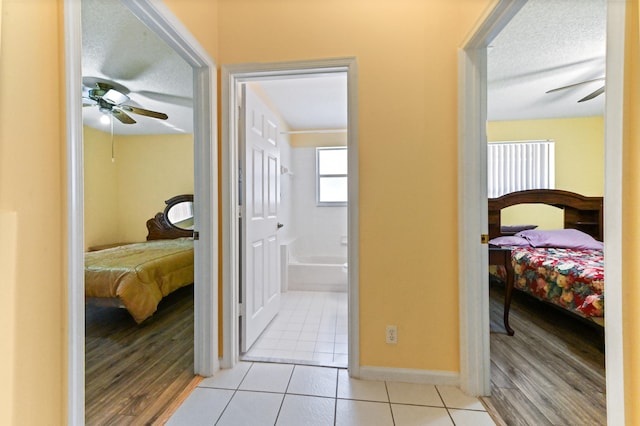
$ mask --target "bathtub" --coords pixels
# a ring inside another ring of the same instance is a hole
[[[347,277],[347,259],[345,258],[322,256],[298,257],[289,256],[287,267],[287,286],[288,290],[314,291],[323,291],[346,292],[348,280]]]

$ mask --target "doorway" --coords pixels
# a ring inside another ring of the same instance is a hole
[[[347,95],[347,73],[336,73],[243,82],[241,88],[242,101],[238,121],[241,216],[238,220],[240,229],[240,302],[243,309],[239,320],[241,360],[294,362],[304,364],[346,367],[348,352],[347,302],[348,276],[348,231],[347,220],[348,198]]]
[[[245,318],[250,315],[244,298],[248,292],[242,284],[247,275],[245,266],[247,248],[251,246],[246,234],[246,221],[250,220],[244,204],[251,201],[243,199],[243,182],[249,187],[256,180],[250,177],[249,166],[233,167],[245,163],[242,145],[244,127],[237,125],[236,117],[229,111],[237,111],[242,101],[241,91],[249,86],[271,99],[276,95],[271,91],[279,84],[311,82],[315,79],[343,77],[346,83],[346,111],[348,119],[343,129],[311,129],[307,131],[291,131],[286,126],[276,132],[284,140],[319,137],[335,145],[336,133],[342,133],[343,145],[348,151],[348,182],[346,189],[348,204],[342,202],[344,230],[334,241],[338,251],[343,250],[343,260],[335,265],[338,273],[346,275],[348,286],[342,297],[344,303],[348,304],[342,324],[348,332],[339,337],[344,353],[342,366],[358,367],[351,362],[357,350],[357,321],[352,320],[357,317],[357,245],[347,243],[357,240],[357,149],[355,114],[355,60],[332,60],[278,64],[242,65],[223,67],[223,138],[223,188],[228,198],[223,198],[223,204],[232,208],[223,212],[223,231],[230,230],[223,238],[223,257],[224,350],[221,366],[230,368],[241,358],[242,350],[247,350],[250,346],[239,347],[243,338]],[[302,302],[295,271],[287,265],[286,259],[301,258],[300,254],[312,244],[295,231],[297,224],[308,230],[307,226],[285,209],[281,220],[277,220],[282,237],[278,244],[278,273],[283,292],[279,295],[288,304],[311,303],[307,300]],[[311,145],[291,148],[287,143],[278,171],[282,188],[282,204],[302,208],[295,195],[294,186],[306,179],[314,179],[317,146]],[[260,358],[302,361],[299,357],[293,360],[288,356],[276,356],[275,350],[295,352],[295,345],[300,344],[300,352],[311,352],[311,345],[316,346],[318,341],[289,343],[287,348],[274,348],[269,356]],[[293,314],[293,309],[283,303],[282,317]],[[334,310],[333,339],[337,338],[336,328],[338,312]],[[303,328],[302,311],[295,314],[299,325]],[[327,213],[334,207],[316,207]],[[320,295],[322,288],[315,287],[315,296]],[[315,364],[329,365],[325,360],[324,364],[316,359]],[[334,302],[325,300],[320,302],[328,305]],[[336,296],[339,292],[334,292],[326,296]],[[300,336],[302,329],[293,331]],[[311,357],[306,363],[315,363]],[[314,209],[317,201],[313,195]],[[304,292],[309,297],[314,292]],[[332,340],[332,350],[337,343]],[[304,163],[310,157],[311,164]],[[303,163],[293,161],[297,157]],[[231,220],[241,216],[240,221]],[[303,315],[310,315],[308,309]],[[278,324],[277,317],[272,323]],[[311,193],[315,194],[315,186]]]
[[[488,297],[486,293],[488,254],[486,248],[479,244],[478,236],[487,231],[486,176],[486,125],[487,45],[527,1],[512,2],[503,0],[497,3],[466,43],[459,56],[460,69],[459,92],[461,96],[459,115],[460,128],[459,149],[459,169],[460,255],[459,266],[461,342],[461,388],[471,395],[489,395],[489,351]],[[607,85],[607,103],[605,117],[605,241],[607,247],[607,276],[606,323],[607,415],[609,424],[624,424],[624,378],[622,369],[621,264],[621,189],[622,89],[625,2],[608,1],[607,18],[607,80],[615,83]],[[476,276],[481,276],[483,286],[474,285]],[[478,165],[469,169],[469,164]]]
[[[195,373],[210,377],[218,368],[217,345],[217,303],[213,277],[217,276],[217,186],[216,113],[215,108],[216,90],[216,75],[215,64],[197,42],[167,8],[155,1],[127,1],[123,4],[186,61],[193,68],[194,94],[195,218],[200,237],[195,260],[195,304],[194,359]],[[67,154],[68,172],[67,176],[68,212],[68,273],[69,277],[68,300],[69,353],[68,360],[68,415],[70,424],[84,424],[84,344],[84,265],[83,176],[82,121],[81,16],[80,3],[74,0],[64,0],[65,33],[65,51],[67,122]]]

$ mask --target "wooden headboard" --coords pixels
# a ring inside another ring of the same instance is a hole
[[[168,212],[173,206],[184,202],[193,202],[193,195],[189,194],[174,196],[170,199],[165,201],[166,207],[163,212],[159,212],[152,218],[147,221],[146,224],[148,231],[147,240],[168,239],[172,239],[184,237],[193,237],[194,231],[192,230],[179,228],[172,224],[168,219]]]
[[[489,239],[501,236],[501,209],[518,204],[545,204],[564,209],[564,228],[574,228],[591,235],[599,241],[603,241],[603,197],[588,197],[572,192],[561,190],[550,190],[538,189],[513,192],[497,198],[492,198],[488,200]]]

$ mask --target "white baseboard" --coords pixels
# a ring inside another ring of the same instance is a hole
[[[437,371],[397,368],[376,367],[366,366],[359,367],[359,378],[366,380],[391,381],[426,384],[439,385],[446,385],[459,386],[460,382],[460,377],[458,372]]]

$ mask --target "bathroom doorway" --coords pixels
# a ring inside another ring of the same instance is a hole
[[[237,194],[237,203],[222,204],[238,207],[226,217],[238,220],[230,223],[229,262],[223,261],[223,286],[229,295],[222,300],[231,302],[225,316],[231,323],[226,327],[223,365],[232,365],[239,360],[263,361],[346,367],[350,364],[354,317],[352,291],[357,272],[350,269],[358,249],[349,245],[353,237],[353,194],[357,194],[352,176],[358,161],[352,155],[355,140],[350,133],[349,95],[350,77],[348,67],[336,67],[332,61],[332,67],[292,68],[266,76],[264,72],[249,73],[235,69],[223,69],[223,85],[230,84],[222,90],[231,100],[224,118],[230,127],[222,139],[232,142],[222,157],[230,159],[228,170],[223,166],[223,176],[229,173],[230,194]],[[262,236],[255,228],[264,225],[268,228]],[[266,315],[266,319],[258,319],[258,315]],[[261,326],[254,328],[254,319]]]

